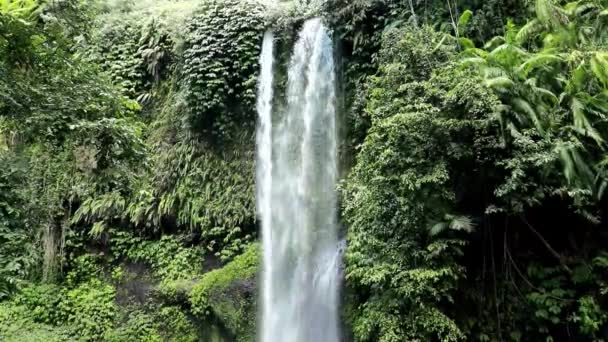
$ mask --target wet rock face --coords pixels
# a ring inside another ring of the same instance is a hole
[[[156,285],[150,267],[144,263],[140,262],[132,262],[124,264],[125,274],[116,286],[116,303],[122,306],[126,306],[135,303],[142,305],[149,301],[151,298]]]

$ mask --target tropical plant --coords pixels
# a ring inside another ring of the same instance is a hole
[[[599,128],[605,120],[604,114],[608,108],[604,68],[608,68],[603,52],[597,49],[597,44],[602,42],[600,27],[589,31],[589,25],[599,25],[603,8],[599,2],[580,1],[560,7],[547,0],[536,0],[536,17],[520,28],[509,22],[505,37],[496,37],[488,42],[482,50],[471,46],[463,52],[462,65],[477,66],[484,76],[484,83],[499,95],[504,103],[497,118],[501,122],[507,143],[522,146],[527,139],[543,146],[545,161],[529,159],[535,163],[542,163],[548,168],[554,168],[554,161],[560,161],[565,184],[571,188],[570,195],[579,203],[583,203],[590,193],[601,198],[605,184],[601,161],[593,157],[605,150],[605,133]]]

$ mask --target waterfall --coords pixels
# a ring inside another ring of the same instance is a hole
[[[274,37],[272,31],[267,31],[264,36],[260,61],[261,68],[258,86],[257,111],[259,117],[257,135],[257,163],[256,195],[258,215],[263,223],[271,223],[272,211],[271,195],[272,185],[272,109],[273,87],[273,70],[274,58],[273,54],[274,42]],[[272,266],[272,250],[266,250],[266,246],[271,246],[271,234],[266,234],[266,232],[262,232],[263,245],[265,252],[263,258],[263,269],[267,272],[271,272]],[[263,279],[261,295],[262,299],[263,316],[267,315],[265,310],[271,307],[272,282]]]
[[[284,113],[272,113],[273,70],[273,39],[271,33],[266,33],[260,58],[261,68],[257,109],[259,116],[257,147],[257,198],[258,214],[261,220],[264,257],[262,284],[262,319],[260,338],[262,342],[336,342],[340,339],[338,326],[340,246],[338,240],[336,199],[337,165],[337,148],[335,76],[332,42],[320,19],[311,19],[305,23],[295,45],[288,72],[287,109]]]

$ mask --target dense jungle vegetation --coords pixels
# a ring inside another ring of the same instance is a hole
[[[343,314],[345,340],[360,342],[444,341],[608,341],[608,39],[608,0],[371,0],[283,1],[275,7],[255,0],[0,0],[0,340],[9,342],[106,341],[255,341],[258,261],[260,253],[255,205],[255,104],[259,54],[263,32],[270,27],[277,33],[278,86],[284,83],[286,66],[298,28],[307,17],[322,16],[333,32],[340,73],[343,179],[339,188],[342,224],[348,246],[345,252]]]

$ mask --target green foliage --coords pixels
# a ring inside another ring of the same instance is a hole
[[[94,279],[70,290],[52,285],[44,285],[25,288],[14,300],[15,306],[27,308],[26,319],[32,322],[54,326],[66,326],[69,336],[85,341],[100,341],[107,330],[111,329],[116,311],[114,300],[114,289],[98,280]]]
[[[355,314],[353,329],[356,341],[396,341],[404,339],[423,339],[460,340],[464,335],[445,311],[445,304],[453,301],[453,293],[464,269],[456,263],[465,243],[459,230],[471,230],[474,225],[471,219],[455,215],[458,205],[453,183],[466,176],[457,171],[457,166],[482,164],[481,158],[499,147],[497,139],[489,139],[485,134],[499,129],[490,119],[498,100],[469,73],[459,71],[448,62],[454,51],[439,34],[428,28],[387,31],[384,37],[384,46],[379,55],[380,73],[370,79],[367,110],[372,125],[357,157],[357,162],[344,186],[344,216],[350,225],[348,240],[346,280],[363,301]],[[455,231],[439,236],[443,224],[435,225],[444,218],[451,222],[443,223]]]
[[[173,60],[173,42],[163,22],[155,18],[144,21],[138,20],[128,15],[116,17],[103,16],[101,27],[95,33],[89,46],[87,53],[91,61],[97,64],[108,73],[112,80],[121,90],[123,94],[132,98],[136,98],[142,103],[149,103],[149,94],[154,83],[167,76]]]
[[[578,325],[582,335],[597,338],[598,334],[602,332],[600,330],[608,321],[608,314],[602,309],[593,296],[586,296],[578,299],[578,309],[571,319]]]
[[[125,255],[128,260],[136,262],[142,262],[150,265],[156,277],[163,282],[184,279],[190,279],[199,275],[202,269],[202,263],[204,259],[202,248],[185,248],[182,242],[175,238],[166,236],[157,241],[148,241],[136,238],[130,241],[128,249],[122,251],[119,249],[114,252]]]
[[[0,337],[4,341],[22,342],[39,341],[63,342],[72,341],[104,341],[108,342],[125,341],[160,341],[193,342],[199,340],[196,327],[190,319],[177,307],[146,308],[119,310],[114,301],[114,291],[112,287],[94,279],[70,290],[52,285],[28,287],[11,302],[0,304]]]
[[[58,308],[65,302],[66,291],[54,285],[41,285],[39,286],[27,287],[22,290],[14,301],[20,306],[26,307],[30,313],[28,316],[35,322],[52,325],[56,325],[67,320],[68,314]]]
[[[238,256],[224,267],[205,274],[199,283],[195,285],[190,295],[193,313],[203,317],[214,317],[235,336],[237,341],[253,341],[255,334],[255,320],[256,314],[255,297],[255,278],[259,268],[259,248],[258,244],[252,244],[243,254]]]
[[[2,341],[13,342],[66,342],[70,341],[70,336],[68,331],[69,327],[61,327],[61,328],[34,322],[29,317],[29,313],[27,308],[22,306],[13,306],[9,304],[0,304],[0,337]]]
[[[234,146],[232,152],[221,152],[205,151],[205,145],[180,143],[158,155],[158,165],[153,180],[157,190],[153,193],[157,194],[152,204],[160,215],[174,217],[178,224],[190,230],[199,230],[204,243],[209,251],[226,260],[241,252],[243,248],[253,237],[253,225],[255,220],[254,179],[254,156],[251,150]],[[150,212],[146,209],[134,206],[128,209],[135,214],[132,219],[138,222],[149,222],[151,218],[138,214]]]
[[[254,126],[256,86],[258,67],[258,58],[264,25],[262,7],[254,1],[220,0],[210,0],[203,3],[196,14],[188,24],[182,73],[185,78],[189,115],[189,120],[195,132],[213,133],[217,137],[228,138],[231,132],[240,131],[245,127],[251,130]]]
[[[577,13],[575,4],[569,4],[570,12],[547,1],[537,0],[536,5],[537,19],[520,29],[510,22],[504,37],[494,39],[486,45],[486,50],[471,48],[464,52],[463,64],[476,65],[484,75],[486,85],[494,90],[504,103],[500,110],[499,119],[504,130],[506,143],[515,150],[514,159],[502,162],[511,173],[511,177],[498,191],[499,196],[511,199],[509,207],[518,210],[527,205],[538,202],[551,193],[557,193],[572,197],[575,204],[584,207],[591,195],[602,197],[598,187],[604,183],[602,170],[595,167],[602,162],[595,157],[605,150],[605,139],[595,126],[603,122],[603,113],[608,107],[605,85],[601,83],[601,75],[598,56],[602,55],[593,44],[586,44],[593,35],[578,27],[585,27],[594,17],[594,11],[587,16],[568,16],[568,12]],[[532,169],[542,168],[542,182],[554,181],[558,160],[561,165],[561,174],[564,179],[551,187],[544,185],[542,191],[537,185],[540,178],[530,178]],[[538,26],[547,28],[541,43],[535,43],[535,37],[529,31]],[[528,203],[521,203],[516,198],[528,198]],[[573,23],[566,29],[565,21]]]
[[[191,320],[180,308],[168,306],[160,309],[156,318],[160,326],[159,328],[161,336],[166,340],[178,342],[193,342],[200,341],[196,327]]]
[[[104,341],[113,342],[137,342],[141,341],[150,342],[160,342],[164,340],[158,335],[154,326],[154,321],[153,317],[145,313],[137,311],[139,312],[130,312],[126,313],[126,323],[116,329],[112,330],[105,334]]]
[[[70,270],[66,276],[66,285],[73,287],[77,286],[77,284],[85,283],[93,279],[101,277],[102,267],[99,256],[90,254],[85,254],[73,259],[70,266]]]
[[[0,201],[0,300],[4,299],[13,293],[17,288],[22,280],[27,278],[37,262],[36,255],[30,242],[30,233],[21,224],[23,199],[16,186],[23,178],[22,170],[14,156],[0,152]]]
[[[35,15],[36,11],[40,9],[41,2],[37,0],[3,0],[0,4],[0,13],[20,18],[30,18]]]
[[[608,172],[606,117],[608,106],[607,3],[601,0],[567,2],[546,0],[430,1],[330,1],[323,2],[322,14],[332,28],[342,63],[338,67],[344,99],[346,144],[342,154],[356,164],[340,187],[348,240],[346,255],[347,318],[355,341],[558,340],[606,340],[608,277],[604,211]],[[260,40],[268,22],[276,31],[276,87],[284,87],[286,66],[297,29],[303,20],[318,13],[320,2],[298,1],[269,16],[258,2],[230,0],[60,1],[0,0],[0,329],[1,341],[144,341],[253,340],[256,314],[255,277],[259,269],[254,192],[254,110]],[[225,265],[209,272],[206,267],[215,262]]]
[[[114,288],[97,280],[93,280],[67,292],[67,303],[63,304],[63,310],[68,314],[67,323],[74,327],[76,335],[81,339],[87,341],[97,341],[101,340],[106,331],[111,329],[117,310],[114,301],[115,292]]]
[[[105,334],[103,340],[109,342],[137,342],[141,341],[152,342],[170,341],[181,342],[195,342],[200,340],[197,334],[196,328],[184,313],[178,307],[163,307],[159,308],[151,307],[144,310],[134,310],[122,312],[119,325]]]

